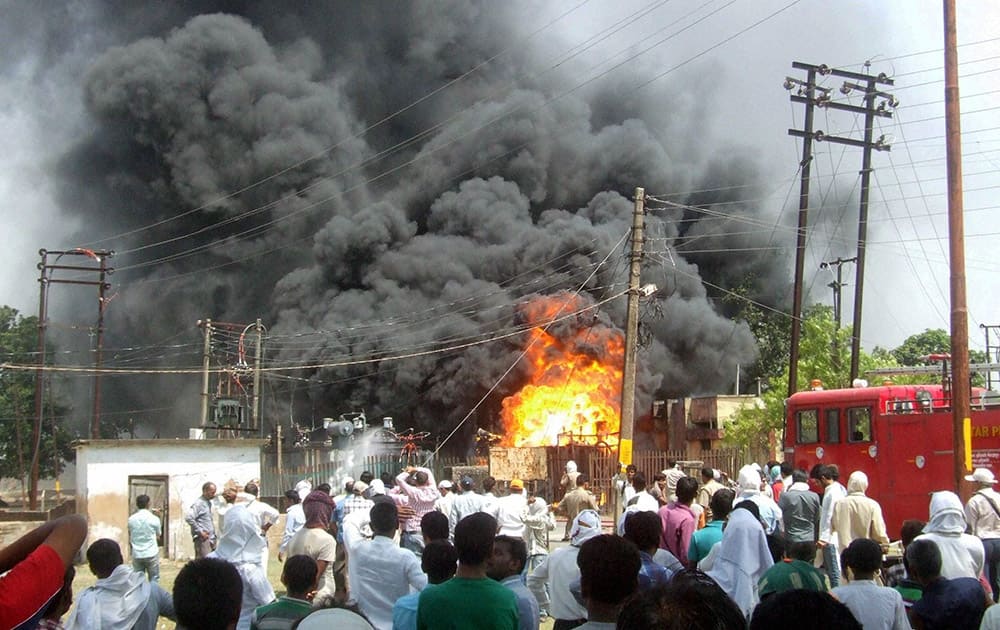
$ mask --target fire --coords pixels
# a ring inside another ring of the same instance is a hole
[[[596,311],[589,311],[555,324],[547,331],[542,328],[552,320],[584,309],[589,302],[577,295],[561,294],[536,298],[520,306],[519,313],[526,322],[536,325],[530,331],[525,359],[532,368],[527,384],[518,392],[502,401],[503,446],[541,446],[563,444],[570,442],[592,444],[603,442],[612,447],[617,446],[620,423],[620,403],[624,349],[622,332],[596,320]]]

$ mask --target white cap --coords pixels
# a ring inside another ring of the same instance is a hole
[[[453,486],[452,482],[448,480],[442,480],[438,485],[439,488],[451,489]]]
[[[989,469],[983,468],[976,468],[972,475],[965,476],[965,480],[985,484],[995,484],[997,481],[993,473]]]

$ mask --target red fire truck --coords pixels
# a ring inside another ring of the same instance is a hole
[[[890,536],[897,538],[903,520],[913,518],[927,521],[930,492],[941,490],[954,490],[953,425],[950,388],[938,385],[891,385],[828,390],[818,388],[793,394],[786,402],[785,458],[793,460],[795,467],[810,471],[817,464],[837,464],[844,484],[852,471],[859,470],[866,472],[870,483],[868,494],[879,501],[882,506]],[[973,467],[986,467],[1000,477],[1000,400],[995,393],[979,388],[972,388],[971,438]]]

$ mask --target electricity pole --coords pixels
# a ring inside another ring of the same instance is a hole
[[[796,247],[795,277],[793,287],[793,303],[789,370],[788,397],[797,391],[797,370],[799,355],[799,343],[801,332],[802,297],[806,240],[807,233],[811,163],[812,159],[812,140],[814,113],[814,108],[817,102],[815,96],[818,87],[815,83],[817,71],[826,74],[826,67],[812,66],[795,62],[792,67],[807,70],[806,82],[790,77],[785,78],[784,88],[791,90],[798,84],[798,99],[806,105],[803,134],[803,147],[800,165],[801,171],[798,221]],[[821,98],[828,99],[828,90],[821,89]],[[791,99],[796,102],[796,95]]]
[[[971,412],[969,380],[968,318],[965,269],[961,135],[957,43],[956,12],[954,0],[943,0],[944,23],[945,107],[950,266],[952,389],[954,482],[956,490],[960,490],[965,473],[971,469]]]
[[[257,428],[263,438],[263,425],[260,420],[260,394],[261,368],[263,337],[264,328],[259,317],[255,322],[256,334],[255,363],[254,362],[253,383],[252,418],[251,428]]]
[[[76,248],[71,250],[38,250],[41,260],[38,264],[40,289],[38,327],[38,366],[36,372],[35,395],[35,418],[32,430],[32,457],[29,476],[29,509],[37,510],[37,489],[39,477],[41,439],[44,411],[44,375],[46,358],[45,335],[47,328],[48,292],[51,284],[64,284],[97,286],[99,291],[98,342],[95,368],[94,408],[91,424],[91,439],[99,439],[100,375],[103,335],[103,314],[106,303],[104,293],[110,286],[106,281],[106,276],[115,270],[106,266],[107,259],[115,255],[111,250],[94,250]],[[59,264],[63,256],[85,256],[99,263],[99,267]],[[79,272],[75,279],[53,278],[55,271]],[[90,273],[99,272],[98,281],[78,279],[81,273]],[[49,256],[55,256],[51,263]]]
[[[859,147],[864,149],[861,172],[861,186],[858,230],[854,309],[852,331],[852,351],[850,380],[857,379],[859,371],[861,321],[870,183],[872,150],[887,151],[891,148],[883,136],[874,140],[874,121],[876,117],[892,118],[891,110],[899,104],[895,97],[878,89],[879,85],[893,85],[894,81],[882,74],[876,76],[831,68],[824,65],[816,66],[794,62],[793,67],[846,79],[839,91],[846,96],[857,90],[863,93],[864,106],[856,106],[831,100],[828,88],[824,88],[820,96],[811,95],[809,89],[803,94],[791,96],[793,102],[812,103],[819,107],[865,115],[864,140],[828,135],[822,131],[788,129],[788,134],[820,142],[829,142]],[[785,83],[786,89],[791,89],[796,85],[804,85],[802,81],[788,78]],[[819,86],[812,86],[814,90],[820,90]],[[797,359],[796,349],[792,348]]]
[[[621,399],[619,449],[619,461],[625,465],[631,464],[633,457],[632,447],[633,443],[635,400],[637,335],[640,291],[640,276],[643,245],[644,213],[645,192],[643,188],[637,187],[635,191],[635,197],[631,238],[631,246],[628,295],[625,336],[625,349],[623,369],[623,379]]]
[[[833,301],[835,324],[835,333],[832,343],[832,364],[834,368],[839,369],[839,345],[838,338],[836,334],[841,329],[841,288],[846,285],[842,282],[842,266],[847,263],[857,262],[857,257],[846,259],[839,257],[833,261],[825,261],[820,263],[820,268],[824,269],[832,266],[836,266],[836,280],[826,285],[833,289]]]
[[[212,319],[198,320],[196,325],[203,329],[204,336],[203,353],[203,365],[200,421],[199,426],[204,431],[208,425],[208,417],[210,397],[210,376],[211,354],[212,330]]]

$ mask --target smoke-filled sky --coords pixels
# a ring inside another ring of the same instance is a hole
[[[37,250],[83,246],[117,250],[105,346],[108,366],[157,369],[200,366],[199,318],[246,324],[260,316],[267,328],[269,366],[327,365],[272,374],[263,390],[267,417],[302,422],[359,408],[446,433],[485,395],[486,401],[468,425],[493,425],[500,400],[525,382],[524,365],[505,375],[522,350],[519,337],[473,344],[517,327],[516,305],[532,295],[581,290],[599,307],[562,325],[623,324],[627,233],[635,186],[671,203],[651,203],[643,278],[661,289],[645,306],[640,403],[660,395],[732,392],[737,365],[753,363],[756,347],[745,325],[728,319],[718,299],[748,279],[752,299],[789,312],[801,141],[786,134],[804,115],[781,86],[794,60],[892,76],[900,104],[893,119],[877,122],[893,151],[874,155],[862,337],[865,348],[897,346],[909,334],[949,326],[941,2],[769,0],[756,2],[677,2],[205,3],[2,3],[0,75],[0,199],[7,239],[0,253],[0,300],[30,314],[37,309]],[[992,244],[996,239],[993,197],[1000,155],[993,103],[999,84],[1000,8],[991,0],[958,3],[971,346],[984,347],[978,324],[1000,323]],[[861,151],[823,142],[815,146],[807,275],[809,300],[830,303],[833,276],[818,263],[854,255]],[[196,375],[106,377],[106,411],[168,436],[196,424],[200,381]],[[89,365],[94,294],[65,284],[52,291],[52,327],[62,348],[58,365]],[[862,136],[860,118],[825,109],[814,125],[828,134]],[[846,265],[843,320],[850,321],[855,267]],[[839,79],[828,78],[836,100],[860,105],[857,95],[841,95]],[[86,417],[85,395],[73,410]]]

